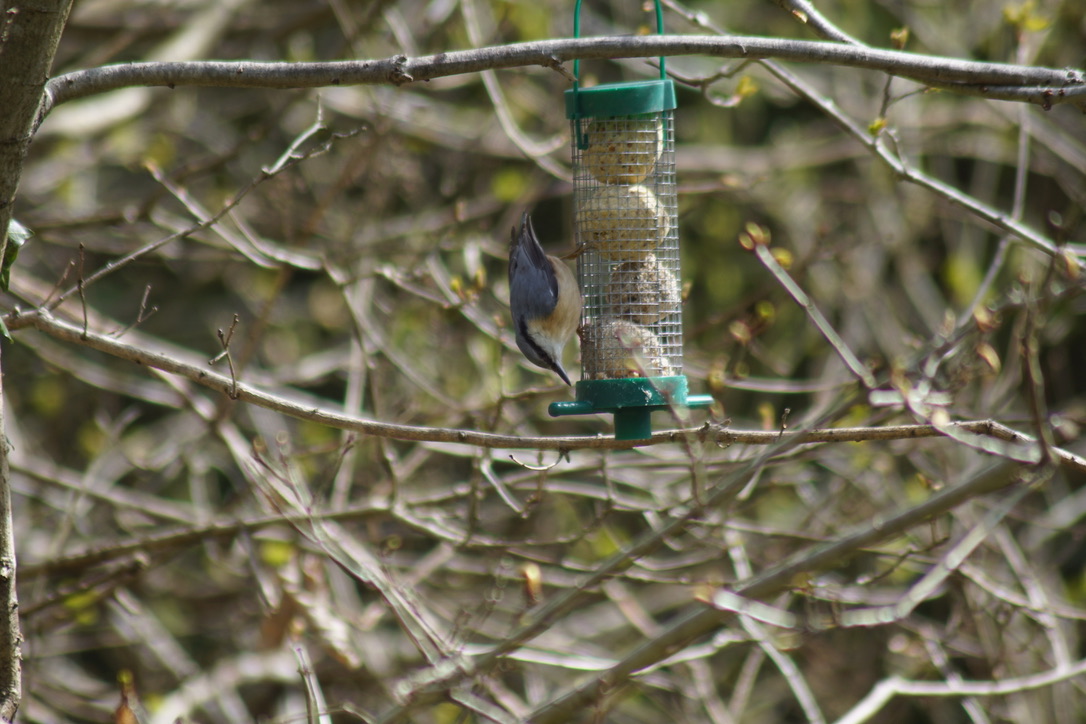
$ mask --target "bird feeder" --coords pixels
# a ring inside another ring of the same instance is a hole
[[[571,124],[575,237],[579,252],[577,270],[584,302],[581,324],[582,379],[575,386],[577,401],[552,403],[548,410],[552,416],[613,413],[616,439],[644,439],[651,436],[651,412],[671,408],[708,406],[713,399],[706,395],[689,395],[687,379],[683,374],[681,279],[678,239],[673,110],[676,106],[674,84],[666,75],[664,58],[660,58],[660,79],[585,87],[579,87],[579,61],[574,62],[574,85],[565,94],[566,112]],[[580,0],[576,0],[574,37],[580,37]],[[657,33],[663,34],[662,8],[656,0]]]

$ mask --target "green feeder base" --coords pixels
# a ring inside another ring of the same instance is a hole
[[[708,407],[713,401],[710,395],[689,395],[687,377],[680,375],[664,377],[612,379],[579,381],[576,385],[577,400],[569,402],[554,402],[549,407],[549,414],[553,417],[602,413],[614,414],[615,440],[640,440],[652,437],[651,413],[675,406],[693,408]]]

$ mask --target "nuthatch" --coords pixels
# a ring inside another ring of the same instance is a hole
[[[525,212],[522,218],[520,229],[512,231],[509,258],[510,305],[517,346],[534,365],[554,371],[568,385],[572,384],[561,364],[562,350],[579,325],[582,303],[581,295],[576,279],[568,267],[559,259],[545,254],[534,231],[529,215]]]

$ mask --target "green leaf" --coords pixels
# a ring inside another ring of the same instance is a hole
[[[740,78],[736,88],[735,95],[741,98],[746,98],[755,95],[759,90],[759,85],[755,79],[748,75],[745,75]]]
[[[1003,12],[1004,20],[1021,32],[1037,32],[1048,28],[1050,24],[1050,19],[1038,13],[1035,0],[1028,0],[1018,5],[1008,5],[1004,7]]]
[[[22,224],[13,218],[10,222],[7,234],[7,242],[4,253],[2,263],[0,263],[0,290],[8,291],[10,280],[10,271],[15,262],[21,248],[33,232]],[[3,334],[10,339],[8,332],[4,327]]]

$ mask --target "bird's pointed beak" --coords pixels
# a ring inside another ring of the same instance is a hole
[[[572,387],[572,384],[567,374],[561,364],[557,362],[555,362],[554,370],[567,385]]]

